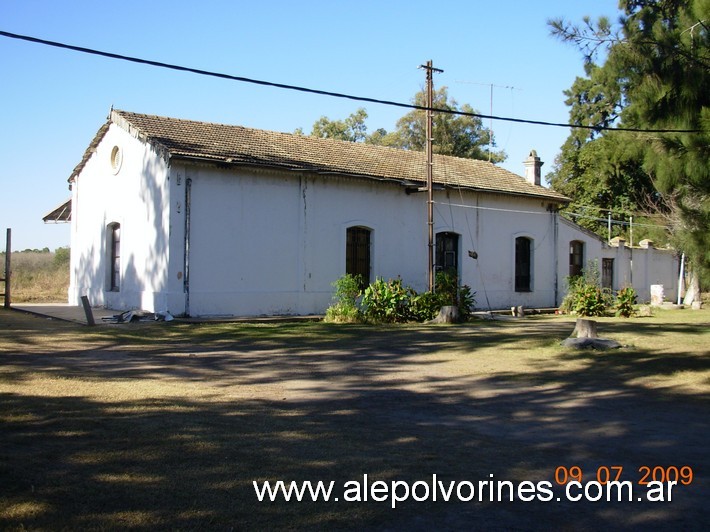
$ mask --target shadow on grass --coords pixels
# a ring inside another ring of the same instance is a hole
[[[664,371],[669,364],[649,350],[612,354],[564,353],[578,364],[572,369],[540,361],[537,370],[523,375],[510,374],[445,376],[435,371],[440,361],[427,355],[449,349],[459,356],[476,357],[476,349],[526,341],[551,344],[570,333],[570,323],[552,322],[523,327],[494,324],[489,326],[374,328],[316,325],[206,329],[186,346],[189,331],[177,327],[161,333],[146,329],[130,348],[108,333],[90,333],[103,347],[28,354],[6,349],[0,355],[5,375],[20,383],[32,375],[123,384],[165,379],[185,384],[185,396],[134,400],[96,399],[68,391],[60,398],[37,390],[0,394],[0,524],[3,528],[58,529],[278,529],[325,528],[362,529],[596,529],[601,528],[708,529],[710,519],[706,508],[708,456],[708,398],[690,398],[670,392],[650,392],[634,385],[632,380]],[[698,473],[692,485],[676,489],[672,503],[514,502],[402,502],[393,510],[388,502],[343,502],[343,484],[350,480],[431,480],[432,473],[445,482],[474,482],[490,480],[552,481],[556,466],[582,466],[590,481],[599,466],[624,465],[624,479],[638,482],[640,466],[690,465]],[[281,480],[335,481],[334,494],[340,502],[258,502],[251,481]],[[189,397],[190,390],[201,381],[221,389],[278,385],[285,395],[230,399],[228,392],[216,397]],[[676,355],[672,361],[689,370],[708,369],[708,358]],[[395,372],[404,368],[417,369],[416,375]],[[60,328],[56,334],[76,334],[76,330]]]

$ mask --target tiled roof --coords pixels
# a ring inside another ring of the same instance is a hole
[[[107,122],[102,125],[85,151],[83,155],[82,159],[74,169],[68,180],[71,184],[73,182],[75,177],[80,173],[93,153],[95,152],[98,145],[105,135],[108,130],[110,122]]]
[[[113,110],[110,119],[125,129],[132,130],[135,135],[165,150],[174,158],[194,158],[223,163],[276,167],[320,173],[359,176],[376,179],[424,183],[426,178],[426,158],[424,153],[350,142],[248,128],[239,126],[200,122]],[[569,201],[566,197],[549,189],[529,183],[522,177],[486,161],[435,155],[433,180],[438,184],[498,193],[538,197],[559,202]],[[84,160],[71,176],[77,175]]]

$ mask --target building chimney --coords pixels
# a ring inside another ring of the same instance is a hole
[[[528,157],[524,162],[525,168],[525,179],[532,184],[537,186],[541,186],[541,168],[543,164],[537,154],[535,150],[532,149]]]

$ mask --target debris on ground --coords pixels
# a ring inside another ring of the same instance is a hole
[[[128,323],[137,322],[160,321],[168,322],[174,319],[172,315],[168,312],[146,312],[135,310],[130,310],[115,315],[103,317],[102,320],[107,323]]]

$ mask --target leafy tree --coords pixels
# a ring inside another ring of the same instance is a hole
[[[602,159],[619,160],[627,153],[626,164],[619,173],[631,186],[646,174],[669,210],[673,236],[677,247],[685,251],[698,269],[710,274],[710,109],[710,0],[620,0],[622,13],[617,27],[604,18],[593,24],[587,17],[580,26],[559,19],[550,22],[553,34],[584,52],[587,78],[577,80],[568,94],[572,122],[595,127],[613,125],[646,130],[676,130],[672,132],[573,132],[551,180],[554,186],[576,179],[581,189],[594,180],[590,175],[608,162],[604,160],[586,167],[578,162],[584,160],[584,153],[599,148]],[[602,138],[611,140],[607,145],[588,147]],[[597,58],[603,54],[603,61],[597,64]],[[635,175],[628,177],[634,167]]]
[[[53,259],[53,263],[56,267],[63,268],[68,267],[70,263],[70,247],[60,247],[55,250]]]
[[[572,136],[566,141],[555,161],[553,172],[547,176],[553,188],[574,200],[564,209],[575,215],[575,222],[606,237],[608,231],[606,217],[610,210],[614,219],[634,217],[639,220],[637,213],[644,208],[661,209],[662,203],[648,173],[644,171],[640,163],[642,154],[637,143],[627,143],[622,132],[614,132],[577,145]],[[652,235],[647,231],[643,233],[635,232],[636,240],[652,236],[655,242],[665,242],[668,237],[662,232]],[[616,225],[612,236],[626,235],[626,227]],[[652,223],[659,224],[657,219]]]
[[[475,159],[488,160],[491,131],[483,126],[481,118],[472,116],[435,112],[433,118],[433,147],[435,153]],[[426,113],[419,110],[413,110],[401,118],[397,123],[397,129],[386,140],[386,144],[400,148],[418,151],[426,151]],[[433,91],[433,108],[475,113],[474,109],[468,104],[460,106],[456,100],[449,98],[447,86]],[[502,151],[491,151],[490,160],[495,163],[504,161],[507,155]],[[426,106],[426,91],[419,91],[414,98],[414,105]]]
[[[344,120],[331,120],[324,115],[314,124],[310,135],[321,138],[329,138],[353,142],[364,142],[367,138],[367,127],[365,124],[368,114],[364,108],[360,108]]]
[[[426,151],[425,124],[426,117],[424,111],[414,110],[402,117],[398,122],[395,130],[389,133],[384,129],[378,129],[368,136],[366,122],[368,116],[365,109],[361,108],[343,120],[333,120],[323,116],[313,126],[311,135],[322,138],[330,138],[354,142],[362,142],[417,151]],[[483,126],[481,119],[477,117],[457,115],[449,113],[434,113],[433,125],[434,139],[433,144],[435,153],[460,157],[489,160],[491,131]],[[443,87],[433,94],[434,108],[474,113],[474,109],[468,104],[461,106],[454,100],[449,98],[447,88]],[[495,163],[504,161],[507,157],[503,151],[491,151],[490,160]],[[425,91],[419,91],[414,98],[414,105],[426,106]],[[304,134],[299,128],[295,133]]]

